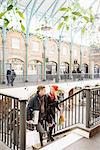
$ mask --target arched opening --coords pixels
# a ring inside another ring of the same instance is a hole
[[[72,88],[69,92],[68,96],[70,97],[71,96],[74,94],[74,89]]]
[[[95,64],[94,67],[94,72],[95,74],[99,73],[99,67],[100,69],[99,65]]]
[[[6,71],[8,69],[14,69],[17,75],[23,75],[24,71],[24,63],[21,59],[17,58],[10,58],[12,59],[8,59],[5,67],[6,67]]]
[[[60,76],[61,80],[65,80],[69,78],[69,74],[68,76],[69,72],[69,63],[65,62],[62,62],[60,66]]]
[[[41,67],[42,63],[40,60],[31,60],[28,65],[28,74],[30,75],[34,75],[41,74],[41,70],[42,66]]]
[[[71,110],[73,106],[73,98],[70,98],[70,101],[68,101],[68,107],[67,105],[69,111],[70,110]],[[70,89],[70,91],[68,93],[68,97],[72,96],[74,93],[74,88]]]
[[[60,66],[60,74],[65,74],[69,73],[69,63],[67,62],[62,62]]]
[[[73,64],[73,68],[72,73],[75,72],[73,73],[77,72],[76,73],[80,70],[80,66],[77,59],[74,59]]]
[[[46,79],[49,80],[53,80],[57,72],[57,63],[53,61],[50,61],[46,63]]]
[[[50,61],[46,63],[46,74],[48,74],[55,75],[57,72],[57,63],[53,61]]]
[[[100,69],[99,65],[97,64],[95,64],[94,67],[94,77],[97,78],[99,77]]]
[[[84,73],[88,73],[88,66],[85,62],[82,67],[83,74]]]
[[[31,60],[28,65],[28,69],[29,81],[33,81],[31,82],[35,81],[33,82],[37,81],[37,82],[41,80],[42,78],[42,62],[39,60]]]

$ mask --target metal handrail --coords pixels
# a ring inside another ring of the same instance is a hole
[[[77,92],[66,98],[59,103],[62,103],[67,100],[78,94],[83,91],[87,89],[83,89],[81,90],[80,90]]]
[[[26,100],[21,100],[18,98],[11,96],[5,95],[7,94],[0,93],[0,140],[1,140],[8,146],[12,149],[17,149],[15,148],[22,150],[22,149],[26,149]]]

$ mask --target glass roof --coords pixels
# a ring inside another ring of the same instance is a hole
[[[58,39],[60,34],[62,34],[62,39],[66,41],[71,41],[71,31],[66,31],[65,28],[62,30],[61,31],[57,30],[57,27],[59,23],[60,23],[62,18],[61,16],[64,15],[62,16],[66,15],[63,11],[63,13],[59,11],[59,8],[63,7],[72,6],[75,1],[79,1],[77,0],[16,0],[18,6],[22,9],[26,16],[26,18],[24,21],[25,25],[26,23],[26,21],[32,12],[32,14],[30,26],[30,33],[37,33],[39,28],[44,24],[46,23],[52,28],[50,29],[52,30],[48,31],[42,33],[45,34],[50,37]],[[93,12],[95,15],[96,21],[95,19],[96,24],[95,22],[96,27],[92,29],[94,30],[92,31],[98,32],[98,30],[100,22],[100,0],[79,0],[81,6],[85,8],[85,9],[92,8]],[[81,34],[80,30],[77,25],[77,30],[74,32],[73,33],[74,42],[77,43],[81,43]],[[88,34],[88,30],[83,37],[82,43],[86,45],[89,45],[90,41],[91,38],[89,32]],[[41,32],[40,34],[42,34]]]

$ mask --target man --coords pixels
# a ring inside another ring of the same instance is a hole
[[[14,70],[13,68],[11,71],[11,86],[13,86],[13,83],[15,79],[16,75],[15,71]]]
[[[11,74],[11,70],[7,70],[6,76],[7,80],[7,85],[11,84],[10,83]]]
[[[39,130],[40,138],[41,146],[43,146],[43,134],[44,130],[43,132],[43,127],[42,127],[45,114],[45,105],[44,98],[43,98],[46,92],[45,87],[46,86],[41,85],[37,87],[37,92],[34,97],[31,98],[28,103],[27,110],[27,120],[30,121],[28,120],[33,120],[33,124],[35,119],[35,124],[37,127],[38,132]],[[38,111],[39,111],[39,115],[34,115],[36,116],[34,117],[38,116],[36,117],[38,118],[34,118],[33,114],[37,112]],[[38,120],[37,124],[36,121],[36,120]]]

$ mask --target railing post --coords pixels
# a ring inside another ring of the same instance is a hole
[[[91,102],[90,93],[90,89],[86,89],[86,127],[88,127],[89,129],[90,125],[90,112]]]
[[[20,100],[20,136],[19,134],[20,138],[20,150],[25,150],[26,148],[26,100],[22,100],[21,102]]]

